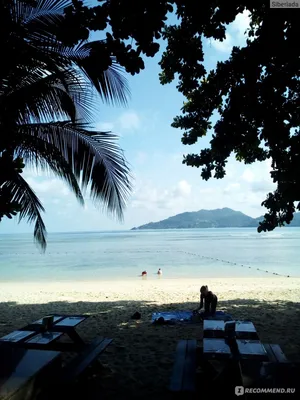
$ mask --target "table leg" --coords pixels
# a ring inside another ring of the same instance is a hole
[[[70,329],[66,332],[70,339],[72,340],[77,344],[81,346],[85,346],[87,344],[84,341],[75,330],[76,329]]]
[[[214,381],[215,386],[223,397],[224,393],[226,398],[226,394],[231,397],[231,398],[235,396],[235,388],[238,386],[244,386],[243,381],[242,373],[240,363],[235,360],[228,360],[228,362],[224,369],[220,374]]]

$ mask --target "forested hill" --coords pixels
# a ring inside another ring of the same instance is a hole
[[[258,227],[259,221],[263,221],[263,217],[253,218],[241,212],[233,210],[229,208],[221,208],[223,209],[207,210],[201,210],[194,212],[186,212],[173,216],[161,221],[155,222],[151,222],[141,226],[132,228],[132,230],[149,229],[171,229],[216,228],[231,228]],[[293,220],[289,226],[300,226],[300,213],[296,213]]]

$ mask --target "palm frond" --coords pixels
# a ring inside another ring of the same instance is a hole
[[[84,191],[90,186],[90,193],[92,198],[96,203],[100,201],[109,212],[116,215],[121,221],[123,218],[123,213],[128,196],[132,189],[130,171],[122,152],[116,142],[118,136],[108,133],[98,132],[86,129],[84,124],[68,122],[56,122],[58,123],[40,124],[29,124],[22,127],[23,134],[33,135],[55,146],[61,153],[67,162],[72,166],[72,170],[75,176],[80,181],[80,185]]]
[[[34,70],[29,73],[23,75],[20,70],[20,76],[16,78],[15,85],[10,88],[10,93],[0,96],[0,101],[5,112],[9,115],[13,113],[17,116],[17,120],[20,124],[28,123],[32,117],[37,121],[45,121],[57,119],[71,119],[74,121],[79,118],[89,119],[92,113],[92,96],[90,92],[90,88],[74,70],[70,69],[47,75],[41,75],[39,70]]]
[[[126,105],[130,96],[130,92],[127,79],[124,77],[125,69],[118,64],[114,56],[110,56],[110,65],[103,71],[103,60],[100,55],[106,53],[105,46],[105,41],[102,40],[84,43],[74,47],[70,47],[66,46],[54,39],[50,39],[46,37],[37,36],[31,39],[33,44],[38,47],[52,59],[64,66],[69,68],[70,62],[74,63],[83,73],[88,80],[95,87],[103,102],[114,105]]]
[[[30,23],[32,20],[36,20],[44,18],[45,20],[50,19],[59,15],[63,14],[65,8],[73,3],[69,0],[38,0],[30,3],[34,6],[32,6],[30,12],[25,13],[27,14],[20,15],[20,11],[25,11],[21,9],[18,14],[23,20],[23,23],[26,24]],[[15,0],[16,3],[22,3],[21,1]]]
[[[23,1],[13,0],[9,0],[5,1],[5,0],[1,2],[5,4],[5,8],[8,9],[11,17],[11,19],[14,23],[18,24],[25,19],[29,17],[29,16],[32,12],[32,10],[36,5],[36,1],[34,0]]]
[[[52,144],[36,136],[28,134],[28,130],[22,130],[22,127],[19,127],[18,134],[21,138],[18,144],[15,148],[15,156],[23,158],[26,165],[32,166],[43,171],[52,171],[57,176],[67,183],[70,189],[75,195],[80,204],[83,205],[84,201],[81,191],[76,178],[73,173],[70,165],[66,160],[58,149]]]
[[[0,19],[3,32],[0,39],[3,52],[12,55],[2,62],[0,70],[0,116],[1,130],[7,141],[5,145],[14,150],[14,154],[23,157],[26,164],[31,164],[40,168],[50,170],[66,182],[83,205],[83,198],[80,188],[85,191],[89,190],[92,198],[96,203],[100,202],[107,210],[122,219],[128,196],[132,188],[130,180],[130,171],[122,152],[116,142],[117,136],[107,133],[92,131],[86,123],[91,119],[94,101],[93,96],[95,89],[103,101],[112,104],[125,105],[130,94],[127,82],[123,74],[124,70],[107,51],[105,41],[83,42],[77,46],[67,46],[60,42],[59,37],[64,21],[64,8],[71,4],[71,0],[3,0],[0,5]],[[44,250],[46,243],[46,231],[40,212],[44,210],[36,195],[19,174],[14,181],[6,182],[14,197],[22,206],[20,219],[27,217],[29,222],[35,222],[34,236]],[[66,122],[48,122],[60,120]],[[82,120],[85,124],[77,123]]]
[[[25,17],[21,22],[20,31],[13,32],[13,39],[12,43],[16,49],[20,49],[20,53],[14,62],[9,64],[9,68],[10,76],[15,78],[20,71],[20,66],[26,72],[38,69],[50,76],[53,74],[58,75],[59,70],[79,67],[82,73],[95,88],[103,101],[111,104],[126,105],[130,94],[127,81],[123,74],[124,70],[116,61],[115,57],[109,57],[107,53],[105,41],[100,41],[86,42],[80,45],[73,47],[64,46],[57,38],[56,34],[63,24],[64,17],[63,14],[64,7],[71,2],[63,0],[52,1],[50,0],[40,0],[35,7],[26,5],[24,9],[20,6],[17,11],[19,19],[21,13]],[[8,88],[11,80],[1,74],[0,79],[2,87],[4,79],[7,83]],[[15,5],[23,4],[22,1],[14,0]],[[109,65],[105,64],[109,61]]]
[[[15,180],[7,181],[3,186],[4,188],[9,190],[13,196],[12,201],[18,202],[21,206],[21,210],[19,214],[19,221],[26,217],[29,223],[35,223],[34,230],[34,238],[43,251],[46,249],[46,228],[40,213],[44,212],[44,208],[38,198],[34,192],[20,174],[17,174],[14,179]]]
[[[103,61],[99,56],[103,50],[103,41],[93,41],[81,45],[74,49],[73,54],[69,53],[68,56],[76,63],[86,76],[93,84],[103,101],[104,101],[110,104],[126,105],[128,97],[130,97],[130,93],[127,80],[122,74],[124,70],[116,61],[115,57],[111,57],[111,64],[107,69],[103,71]]]

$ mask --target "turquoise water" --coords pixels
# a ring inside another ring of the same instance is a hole
[[[158,268],[163,268],[163,277],[174,278],[250,276],[251,277],[270,276],[274,273],[300,277],[300,270],[299,266],[300,254],[299,242],[300,238],[300,228],[283,228],[267,233],[258,234],[255,228],[238,228],[234,229],[211,229],[140,231],[61,233],[49,234],[46,254],[41,254],[33,242],[32,234],[8,235],[0,235],[0,280],[5,281],[78,280],[137,279],[142,270],[148,270],[148,279],[157,279],[156,273]]]

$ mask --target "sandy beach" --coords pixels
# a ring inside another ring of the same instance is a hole
[[[2,336],[49,313],[87,313],[92,315],[77,329],[84,339],[91,340],[98,334],[113,338],[113,342],[102,357],[103,369],[97,379],[93,379],[85,395],[85,400],[94,398],[95,391],[104,389],[101,399],[150,398],[165,398],[173,364],[173,357],[177,341],[181,339],[196,338],[201,345],[202,331],[202,324],[153,326],[151,322],[152,312],[174,310],[190,310],[197,307],[199,300],[199,289],[202,284],[206,284],[218,295],[219,301],[218,308],[227,312],[237,319],[251,319],[255,325],[262,342],[279,343],[287,357],[293,361],[300,361],[300,279],[275,277],[269,278],[242,278],[197,280],[169,279],[153,277],[145,280],[138,278],[134,281],[72,282],[50,283],[2,283],[0,289],[0,335]],[[131,315],[138,310],[142,316],[140,320],[131,320]]]

